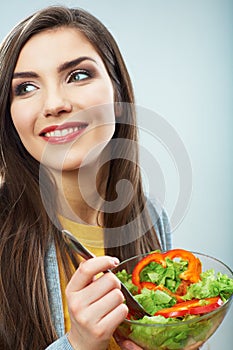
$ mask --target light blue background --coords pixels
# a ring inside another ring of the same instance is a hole
[[[192,164],[193,176],[193,186],[191,202],[183,220],[174,233],[174,246],[202,252],[216,257],[233,268],[232,240],[233,214],[232,206],[233,144],[231,139],[233,127],[233,7],[233,0],[146,0],[142,1],[124,0],[98,0],[62,1],[58,2],[45,0],[41,1],[19,0],[0,3],[0,41],[17,22],[35,10],[48,5],[63,4],[82,7],[91,12],[104,22],[116,38],[125,59],[134,84],[136,100],[137,104],[154,111],[162,116],[176,129],[187,150]],[[155,146],[159,163],[166,182],[166,206],[171,216],[179,187],[177,174],[170,158],[165,149],[156,145],[147,133],[142,133],[141,142],[151,150]],[[232,331],[233,313],[231,309],[223,324],[208,343],[211,350],[231,350],[233,341]]]

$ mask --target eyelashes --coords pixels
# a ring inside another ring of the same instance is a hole
[[[89,70],[81,69],[77,69],[79,70],[72,71],[69,75],[67,81],[68,82],[77,82],[89,79],[89,78],[93,77],[93,72],[92,72]]]
[[[94,71],[90,69],[77,69],[70,72],[69,72],[66,79],[66,83],[70,84],[71,83],[79,83],[84,82],[92,78],[96,75]],[[18,84],[12,89],[14,97],[15,96],[24,96],[33,92],[39,88],[34,82],[26,81],[23,82]]]
[[[23,82],[25,83],[21,83],[15,86],[13,90],[15,96],[19,96],[24,95],[33,91],[37,89],[37,87],[33,84],[29,82]]]

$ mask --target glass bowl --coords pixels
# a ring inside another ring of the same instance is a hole
[[[185,321],[176,321],[176,323],[171,323],[165,324],[161,323],[151,324],[141,323],[136,320],[131,320],[125,319],[120,325],[117,330],[118,335],[123,339],[127,339],[132,341],[145,350],[172,350],[176,349],[191,350],[198,349],[210,338],[220,325],[230,308],[233,298],[233,294],[223,305],[211,312],[193,318]],[[213,268],[215,272],[220,272],[227,275],[228,277],[233,278],[233,273],[230,268],[216,258],[199,253],[193,252],[194,255],[199,258],[202,264],[202,272]],[[134,267],[141,258],[146,255],[140,255],[126,260],[119,264],[117,268],[113,269],[114,274],[115,273],[124,269],[129,273],[132,273]]]

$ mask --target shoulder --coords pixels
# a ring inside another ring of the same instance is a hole
[[[168,250],[172,248],[172,237],[170,223],[168,216],[168,215],[165,209],[157,200],[150,198],[146,197],[146,203],[151,220],[160,241],[163,250]]]

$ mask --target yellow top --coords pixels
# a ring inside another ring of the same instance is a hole
[[[104,255],[103,233],[103,229],[100,227],[81,224],[74,222],[64,217],[59,216],[59,218],[63,228],[73,233],[83,245],[95,255],[98,256]],[[64,275],[60,265],[59,267],[60,279],[62,298],[64,314],[65,331],[68,332],[70,328],[70,321],[67,304],[65,296],[65,291],[66,285]],[[120,350],[120,348],[115,341],[113,337],[112,337],[108,346],[108,350]]]

